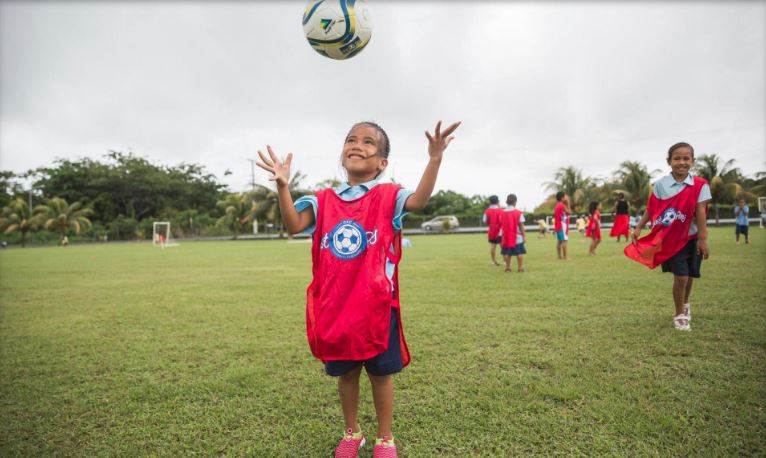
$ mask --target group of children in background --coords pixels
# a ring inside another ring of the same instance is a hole
[[[515,255],[518,264],[517,271],[524,272],[523,263],[523,256],[526,252],[525,244],[526,234],[524,226],[525,219],[523,213],[516,209],[517,198],[516,194],[508,194],[506,201],[506,209],[500,208],[498,196],[492,195],[489,199],[490,204],[483,216],[483,221],[488,227],[487,234],[490,245],[491,262],[496,266],[501,266],[497,259],[497,248],[499,244],[505,264],[505,272],[511,272],[511,260]],[[560,260],[568,260],[568,244],[569,222],[571,212],[569,198],[564,192],[558,192],[555,197],[557,202],[554,208],[554,230],[557,240],[557,255]],[[578,218],[577,223],[578,229],[591,239],[588,254],[596,255],[596,249],[601,241],[601,203],[593,201],[589,203],[587,224],[585,218]],[[611,235],[619,237],[624,235],[627,241],[629,234],[629,224],[625,223],[624,228],[621,223],[616,232],[613,228]],[[536,221],[539,228],[539,236],[545,237],[548,227],[546,221],[541,219]],[[619,197],[624,203],[622,192]]]
[[[523,213],[516,209],[517,199],[516,194],[509,194],[506,199],[506,209],[500,208],[498,196],[492,195],[489,199],[490,205],[484,213],[483,220],[488,226],[488,238],[491,247],[490,251],[492,262],[495,266],[501,266],[497,259],[497,246],[500,245],[505,265],[505,272],[511,272],[511,260],[514,255],[517,259],[517,272],[524,272],[523,263],[523,257],[526,253],[525,244],[526,234],[524,226],[525,219]]]

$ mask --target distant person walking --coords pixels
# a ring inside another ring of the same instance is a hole
[[[745,244],[749,244],[749,207],[746,203],[744,198],[740,197],[737,204],[734,208],[734,215],[736,219],[736,227],[735,229],[736,243],[740,245],[740,234],[744,235],[745,240]]]
[[[629,203],[624,199],[624,193],[620,192],[618,195],[618,199],[614,207],[614,221],[610,233],[610,237],[617,237],[617,241],[619,244],[621,236],[624,236],[626,242],[629,240],[630,228]]]

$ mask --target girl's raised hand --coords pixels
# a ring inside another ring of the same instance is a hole
[[[290,171],[290,167],[293,155],[290,152],[285,158],[284,162],[279,159],[270,146],[267,145],[267,151],[271,159],[267,158],[259,149],[258,154],[262,162],[255,163],[261,168],[273,174],[269,179],[271,181],[275,181],[278,187],[287,186],[289,182]]]
[[[436,160],[441,160],[444,151],[447,147],[454,137],[450,136],[458,127],[462,123],[459,121],[452,124],[443,132],[440,131],[441,127],[441,121],[439,121],[436,126],[433,136],[427,130],[425,134],[429,141],[429,145],[428,150],[430,158]]]

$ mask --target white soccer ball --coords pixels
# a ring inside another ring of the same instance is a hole
[[[350,253],[357,250],[361,242],[360,235],[353,228],[344,227],[338,231],[335,237],[336,248],[339,252],[346,253]]]
[[[372,29],[368,7],[366,0],[313,0],[308,3],[302,19],[305,36],[314,50],[327,57],[339,60],[347,59],[359,53],[368,43],[371,37]]]

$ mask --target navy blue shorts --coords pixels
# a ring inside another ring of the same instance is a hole
[[[330,361],[325,364],[325,371],[328,375],[336,377],[343,375],[363,364],[368,374],[379,376],[389,375],[401,372],[403,368],[399,338],[398,321],[398,316],[396,310],[392,309],[391,313],[389,337],[389,344],[386,351],[370,359],[363,361]]]
[[[740,224],[736,225],[735,234],[738,235],[742,234],[746,236],[748,236],[749,226],[747,225],[738,225]]]
[[[694,278],[701,278],[701,268],[702,258],[697,252],[697,238],[691,240],[673,257],[662,263],[662,272],[670,272],[677,276],[688,276]]]
[[[517,245],[513,248],[501,248],[501,254],[505,256],[517,256],[522,255],[527,253],[525,247],[524,242],[515,244]]]
[[[502,240],[502,238],[501,236],[494,239],[488,239],[490,244],[500,244]]]

